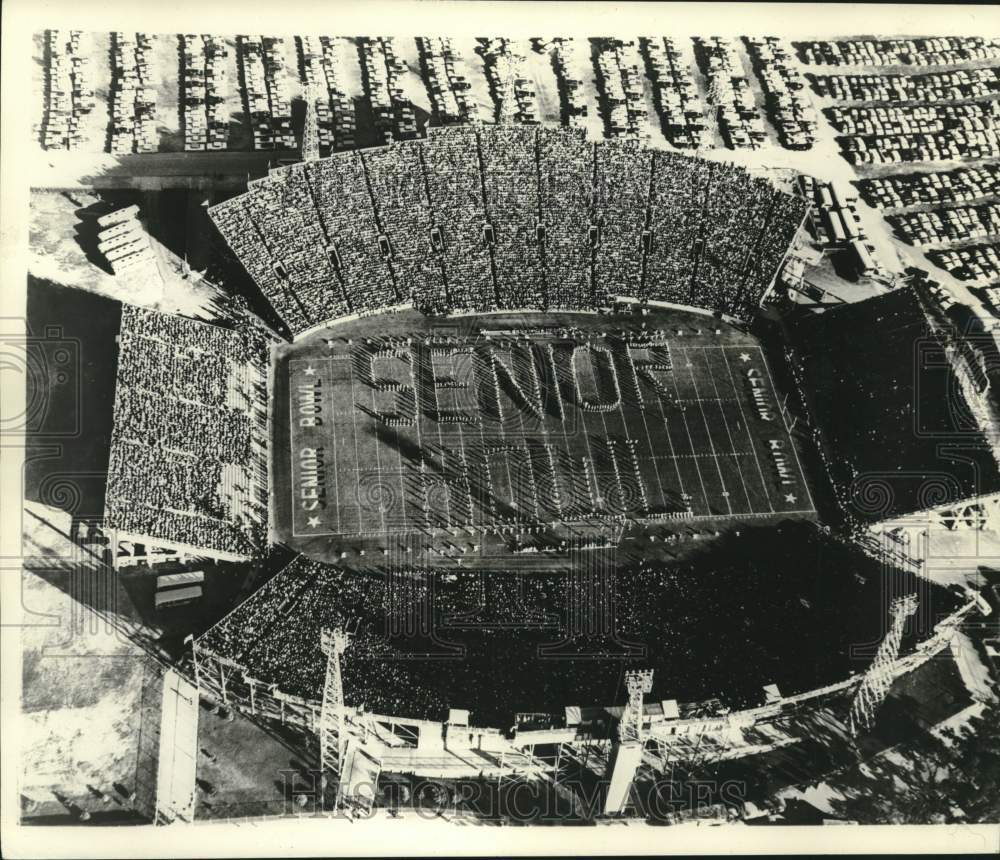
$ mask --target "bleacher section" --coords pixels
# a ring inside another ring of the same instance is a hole
[[[267,435],[267,342],[257,329],[231,330],[124,304],[123,308],[106,503],[106,525],[128,540],[188,553],[226,559],[248,559],[265,544],[267,523]]]
[[[812,428],[844,514],[856,524],[878,522],[1000,491],[1000,471],[982,432],[978,428],[966,391],[955,370],[960,358],[940,334],[932,333],[916,295],[908,289],[801,318],[791,329],[792,352],[789,363],[802,391],[817,393],[807,401]]]
[[[425,312],[535,308],[597,309],[617,294],[689,305],[751,318],[804,218],[804,203],[738,167],[612,141],[589,143],[580,130],[516,125],[439,129],[428,137],[277,169],[250,184],[247,193],[214,206],[209,213],[254,280],[294,335],[345,313],[368,313],[409,301]]]

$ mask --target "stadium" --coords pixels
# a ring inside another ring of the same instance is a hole
[[[823,452],[848,445],[818,410],[832,382],[806,360],[804,378],[787,356],[836,336],[808,331],[837,316],[878,319],[873,300],[808,321],[787,337],[765,321],[774,280],[806,216],[806,202],[733,165],[610,141],[592,142],[574,130],[504,124],[434,128],[427,137],[279,166],[210,210],[210,217],[267,306],[235,305],[226,324],[213,325],[126,305],[122,309],[105,519],[118,569],[227,562],[260,567],[259,587],[189,644],[189,670],[201,695],[265,721],[303,730],[318,770],[329,778],[323,804],[370,807],[380,778],[541,780],[554,789],[585,772],[602,786],[600,814],[625,812],[633,784],[665,773],[768,753],[806,740],[805,715],[828,714],[844,738],[870,728],[890,682],[936,655],[977,600],[931,584],[911,562],[832,531],[818,499],[851,500],[854,477],[824,470]],[[982,481],[957,484],[946,498],[924,492],[885,515],[978,499],[991,489]],[[980,451],[978,476],[992,481],[997,465]],[[885,419],[858,412],[858,433]]]

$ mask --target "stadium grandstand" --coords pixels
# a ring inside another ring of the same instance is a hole
[[[985,365],[983,355],[954,334],[947,322],[928,318],[914,289],[904,289],[816,315],[801,317],[790,328],[789,365],[807,399],[810,427],[832,482],[841,510],[850,525],[864,529],[882,524],[905,525],[911,518],[926,525],[929,517],[951,528],[996,526],[996,502],[1000,497],[1000,470],[987,434],[991,418],[984,413],[984,394],[996,369]]]
[[[247,192],[211,207],[213,221],[293,336],[333,319],[408,304],[427,312],[600,308],[619,295],[692,306],[749,320],[769,288],[805,215],[804,202],[733,165],[612,142],[587,142],[582,130],[505,125],[433,129],[429,137],[278,168],[249,184]]]
[[[470,709],[476,725],[506,728],[520,711],[562,715],[567,706],[593,707],[615,704],[624,696],[622,670],[634,667],[653,667],[659,699],[701,700],[718,697],[721,706],[739,709],[763,704],[763,686],[774,682],[789,696],[842,679],[852,672],[851,643],[877,640],[884,607],[878,598],[881,587],[894,594],[918,592],[941,618],[958,607],[953,595],[898,569],[883,578],[877,561],[810,522],[796,522],[776,529],[753,527],[719,541],[698,558],[672,565],[635,558],[605,571],[600,553],[577,552],[570,559],[574,571],[447,571],[416,568],[349,570],[299,557],[197,641],[198,651],[231,660],[262,684],[310,701],[321,699],[326,661],[320,650],[322,627],[342,627],[352,633],[343,668],[345,702],[379,713],[442,721],[450,708]],[[614,616],[606,627],[582,633],[571,616],[582,597],[572,587],[590,574],[608,577]],[[728,641],[688,635],[698,624],[721,623],[744,632]],[[927,632],[914,625],[903,642],[901,654],[909,652]],[[791,640],[810,660],[782,661],[782,651]],[[819,576],[804,581],[799,574],[804,558],[815,562]],[[777,612],[784,618],[780,628],[756,622]],[[823,602],[838,605],[839,612],[822,611]]]
[[[118,565],[207,557],[227,561],[249,560],[261,554],[267,543],[267,488],[268,342],[262,330],[248,321],[238,329],[225,328],[125,304],[122,313],[112,435],[106,495],[105,524],[116,535]]]

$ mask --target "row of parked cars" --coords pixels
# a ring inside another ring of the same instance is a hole
[[[110,150],[112,154],[124,154],[150,152],[158,150],[156,78],[151,68],[153,49],[152,37],[143,33],[112,32],[111,38],[112,73],[110,91]]]
[[[184,147],[186,151],[226,150],[228,137],[228,118],[224,107],[232,92],[229,68],[230,53],[225,39],[207,34],[187,34],[181,36],[183,98],[182,102]]]
[[[538,124],[540,120],[535,84],[527,65],[525,53],[516,41],[502,37],[482,37],[477,39],[478,45],[476,50],[483,60],[496,108],[496,119],[503,122],[516,122],[524,124]]]
[[[640,141],[648,140],[648,113],[645,98],[641,61],[635,40],[604,39],[599,42],[599,51],[596,58],[598,85],[605,111],[604,119],[607,133],[612,138]]]
[[[964,63],[975,60],[990,60],[1000,58],[1000,40],[974,36],[970,37],[943,37],[912,39],[889,39],[881,40],[865,39],[801,42],[795,44],[801,60],[807,64],[818,65],[886,66],[907,65],[928,66]]]
[[[887,220],[904,240],[917,247],[929,245],[980,239],[1000,234],[1000,203],[986,203],[978,206],[961,206],[929,211],[902,213],[888,216]]]
[[[746,38],[747,47],[766,98],[765,106],[771,121],[777,130],[783,147],[795,150],[809,150],[814,143],[818,124],[818,116],[804,78],[796,67],[792,55],[778,38],[769,36],[760,38]]]
[[[83,127],[87,117],[94,109],[96,105],[89,59],[81,48],[81,40],[85,35],[80,31],[47,30],[45,36],[45,105],[41,133],[42,143],[45,149],[77,149],[83,145],[86,137]]]
[[[733,148],[759,148],[766,140],[766,132],[763,119],[758,110],[752,89],[744,73],[740,57],[731,41],[721,37],[695,37],[695,53],[708,79],[708,100],[715,110],[720,129],[727,145]]]
[[[697,90],[687,61],[674,40],[667,37],[640,38],[641,49],[646,58],[647,74],[653,85],[655,107],[659,114],[664,135],[675,147],[695,149],[702,147],[707,125],[704,106]]]
[[[902,174],[861,180],[859,184],[862,194],[871,204],[884,209],[893,209],[925,204],[945,204],[969,202],[1000,193],[1000,164],[985,164],[979,166],[948,171]]]

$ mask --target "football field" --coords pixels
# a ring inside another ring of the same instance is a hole
[[[585,523],[618,518],[645,521],[717,519],[810,513],[814,507],[762,349],[750,336],[710,319],[699,326],[643,328],[631,319],[625,327],[606,318],[581,314],[577,326],[496,325],[484,316],[468,317],[444,330],[414,315],[409,324],[350,332],[334,328],[289,354],[277,372],[286,374],[289,428],[286,467],[290,476],[290,538],[455,531],[520,532],[567,522]]]

